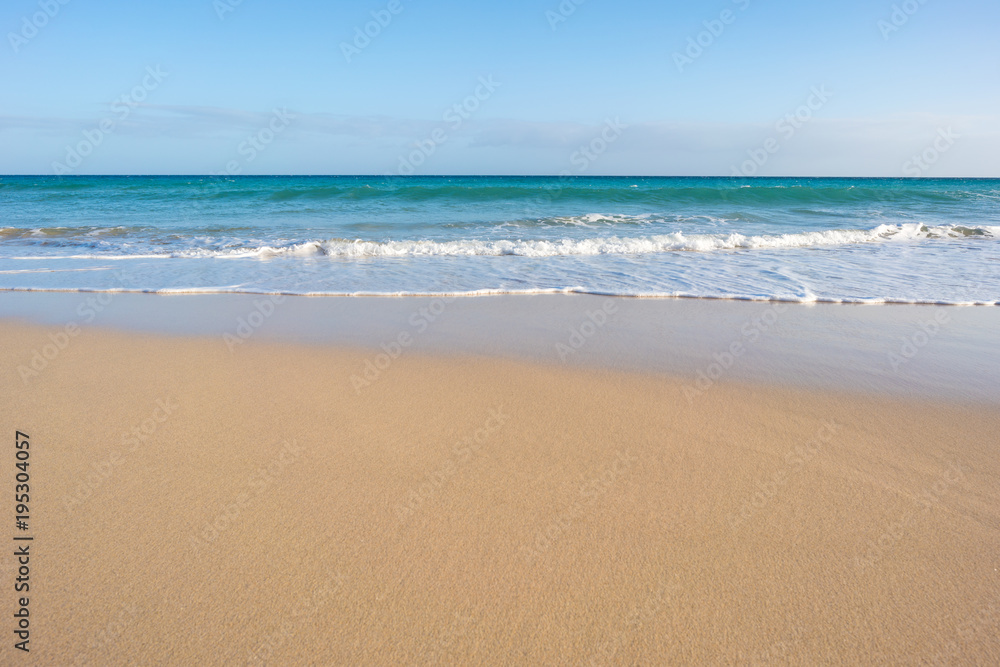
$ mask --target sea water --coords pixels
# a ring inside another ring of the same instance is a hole
[[[659,178],[643,177],[84,177],[0,176],[0,290],[65,290],[270,293],[324,295],[483,295],[501,293],[579,292],[610,295],[840,302],[994,304],[1000,299],[1000,179]]]

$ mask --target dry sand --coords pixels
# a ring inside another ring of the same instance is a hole
[[[251,342],[231,352],[219,338],[171,338],[87,330],[25,382],[16,372],[54,329],[0,324],[0,425],[12,441],[16,429],[31,435],[31,654],[13,650],[14,557],[2,558],[4,623],[0,662],[7,664],[691,664],[1000,663],[1000,419],[997,408],[719,383],[698,396],[683,393],[689,381],[468,357],[446,358],[406,352],[359,392],[350,381],[375,354],[361,350]],[[13,522],[14,447],[8,445],[0,478],[10,526]]]

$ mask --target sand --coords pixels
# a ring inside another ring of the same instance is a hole
[[[173,337],[86,328],[31,376],[18,372],[61,328],[0,323],[0,426],[11,437],[20,430],[31,440],[31,654],[13,649],[15,558],[0,560],[6,622],[0,661],[39,664],[659,664],[1000,663],[1000,411],[993,405],[720,381],[694,394],[691,379],[407,350],[388,362],[369,349],[249,340],[231,350],[220,337]],[[11,441],[0,481],[9,500],[15,469]]]

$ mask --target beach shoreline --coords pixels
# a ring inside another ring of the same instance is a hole
[[[946,310],[955,319],[903,366],[932,383],[934,362],[948,365],[955,387],[978,381],[956,362],[993,322],[990,309],[849,307],[828,314],[820,307],[778,313],[771,334],[751,343],[738,329],[769,312],[752,303],[699,309],[672,302],[673,317],[594,299],[456,301],[435,315],[432,301],[288,300],[269,310],[252,298],[118,297],[88,323],[81,320],[77,301],[35,300],[48,323],[27,324],[29,306],[1,298],[4,427],[31,437],[36,535],[32,616],[40,661],[64,664],[271,663],[474,663],[505,658],[516,663],[701,663],[859,661],[998,660],[1000,469],[995,454],[999,420],[992,390],[919,396],[862,383],[864,356],[889,354],[868,332],[894,333]],[[726,350],[741,362],[707,386],[698,384],[698,369],[708,370]],[[863,358],[839,371],[849,387],[824,379],[822,368],[837,367],[846,340]],[[669,338],[670,364],[649,365],[651,341]],[[35,375],[19,376],[35,349],[47,363]],[[766,374],[782,355],[814,361]],[[785,382],[783,372],[813,368],[801,382]],[[422,334],[410,319],[414,311],[428,323]],[[0,484],[14,484],[9,465]],[[574,349],[573,328],[586,340]],[[241,337],[240,317],[252,331]]]
[[[1000,379],[991,369],[1000,366],[1000,351],[995,347],[994,332],[1000,329],[1000,308],[987,306],[818,304],[690,299],[639,299],[576,294],[502,295],[467,297],[320,297],[232,294],[177,295],[79,292],[61,293],[0,292],[0,321],[52,327],[56,333],[70,329],[218,338],[231,353],[254,341],[367,350],[390,360],[414,353],[484,357],[687,378],[696,391],[726,381],[989,404],[1000,401]],[[25,365],[49,342],[41,339],[20,365]]]

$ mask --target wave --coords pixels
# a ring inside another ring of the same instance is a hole
[[[195,248],[165,252],[151,252],[151,247],[137,247],[134,254],[118,254],[122,248],[113,248],[106,253],[12,257],[7,259],[123,259],[215,258],[226,259],[318,258],[323,257],[349,259],[372,258],[451,257],[486,257],[517,256],[538,258],[564,256],[645,255],[675,252],[703,252],[803,248],[890,242],[910,242],[969,239],[982,240],[1000,240],[1000,226],[926,226],[916,222],[896,225],[883,224],[869,230],[830,230],[767,235],[721,234],[688,234],[678,232],[640,237],[602,237],[584,238],[496,240],[461,239],[450,241],[419,240],[381,241],[338,239],[293,242],[280,246],[233,247],[232,242],[219,249]]]
[[[537,257],[605,255],[641,255],[681,251],[708,252],[725,250],[814,247],[892,241],[970,238],[997,239],[1000,235],[1000,227],[932,227],[916,224],[882,225],[869,230],[833,230],[772,235],[715,234],[687,235],[681,232],[645,237],[601,237],[585,239],[536,240],[370,241],[337,239],[299,243],[284,247],[266,246],[252,249],[215,251],[191,251],[186,256],[209,256],[235,258],[314,257],[323,256],[339,258],[445,256],[514,256]]]

